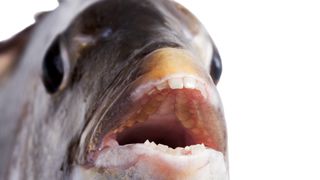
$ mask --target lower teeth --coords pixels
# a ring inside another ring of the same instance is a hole
[[[152,141],[151,143],[149,140],[146,140],[143,144],[153,148],[166,153],[177,154],[175,155],[182,154],[192,154],[198,152],[200,152],[206,149],[206,148],[203,144],[199,144],[183,147],[185,148],[180,147],[172,148],[166,145],[160,144],[157,145],[157,144]]]

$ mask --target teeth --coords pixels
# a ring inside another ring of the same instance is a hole
[[[196,89],[200,91],[202,95],[205,99],[208,97],[207,89],[206,84],[203,80],[197,77],[189,75],[179,76],[181,75],[173,75],[169,78],[167,78],[160,80],[150,82],[139,87],[130,95],[133,97],[131,97],[134,101],[137,100],[146,94],[151,95],[158,91],[165,92],[162,90],[167,89],[184,89],[182,88],[189,89]]]
[[[177,147],[173,150],[181,151],[185,150],[185,149],[181,147]]]
[[[145,145],[149,145],[150,143],[151,142],[147,139],[144,143]]]
[[[157,145],[152,141],[150,144],[154,147],[157,147]]]
[[[204,98],[206,99],[208,95],[207,94],[206,88],[204,83],[200,82],[194,78],[192,77],[183,77],[179,78],[173,78],[163,82],[155,86],[156,89],[160,91],[164,90],[165,89],[180,89],[184,88],[189,89],[195,89],[199,90]],[[155,89],[153,89],[149,91],[148,94],[149,95],[153,94],[155,91]]]
[[[182,89],[183,87],[183,80],[180,78],[172,78],[171,80],[170,78],[168,82],[171,89]]]
[[[204,150],[205,149],[206,149],[204,145],[205,144],[200,144],[193,146],[192,150],[194,154],[195,153],[198,152],[196,151],[200,152]]]
[[[161,91],[161,90],[169,88],[169,86],[167,82],[167,81],[164,82],[159,84],[155,87],[160,91]]]
[[[148,95],[152,95],[156,90],[154,88],[152,89],[148,92]]]
[[[169,148],[167,145],[158,144],[158,148],[162,151],[166,152]]]
[[[169,101],[168,98],[170,99],[170,91],[164,89],[195,89],[199,91],[195,95],[195,97],[198,97],[200,92],[203,98],[207,99],[208,95],[207,90],[209,90],[205,83],[200,79],[196,77],[191,76],[187,76],[179,77],[175,76],[174,78],[168,79],[160,83],[154,84],[145,89],[136,89],[137,93],[145,92],[147,88],[147,94],[151,96],[152,94],[152,99],[145,103],[142,108],[139,108],[132,116],[128,118],[126,123],[122,125],[118,128],[113,131],[114,135],[120,133],[127,128],[134,126],[135,124],[144,122],[149,119],[149,116],[151,116],[156,112],[158,113],[159,108],[163,102],[168,102],[168,104],[174,108],[175,115],[180,122],[182,126],[186,128],[191,129],[192,133],[199,135],[199,134],[207,133],[203,135],[208,135],[208,132],[202,132],[200,129],[204,126],[202,121],[198,120],[199,114],[198,109],[198,105],[193,108],[190,107],[190,103],[197,103],[197,101],[193,102],[190,100],[192,97],[189,98],[185,97],[189,94],[182,91],[177,91],[172,94],[172,101]],[[153,142],[146,141],[145,144],[153,146],[158,146]],[[168,108],[164,108],[164,113],[159,114],[164,114],[168,112]],[[166,149],[165,148],[161,146],[162,149]]]
[[[183,80],[184,86],[185,88],[194,89],[196,86],[196,80],[194,78],[188,77],[184,77]]]
[[[178,147],[174,148],[174,149],[166,145],[160,144],[156,144],[152,141],[151,143],[149,140],[146,140],[144,143],[144,145],[146,145],[154,149],[156,149],[160,151],[174,155],[179,155],[183,154],[184,155],[189,154],[193,154],[199,152],[200,152],[206,149],[207,148],[203,145],[205,144],[199,144],[188,146],[182,147]]]

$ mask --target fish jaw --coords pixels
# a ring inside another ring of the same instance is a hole
[[[206,147],[203,145],[194,145],[183,148],[177,148],[173,149],[169,147],[160,144],[158,145],[152,142],[147,141],[142,144],[133,144],[122,146],[116,145],[104,150],[99,156],[94,168],[87,169],[80,166],[75,167],[72,173],[72,178],[75,179],[106,179],[154,179],[158,180],[171,179],[184,179],[223,180],[227,180],[228,178],[227,166],[224,157],[222,153]]]
[[[127,113],[121,115],[114,127],[106,127],[98,124],[94,129],[103,131],[93,132],[91,140],[88,144],[87,155],[87,163],[82,168],[78,167],[74,169],[75,177],[95,174],[94,177],[124,179],[132,177],[136,179],[178,179],[209,179],[228,180],[227,143],[222,105],[216,88],[208,72],[204,71],[201,61],[196,61],[195,57],[186,50],[171,48],[164,48],[155,51],[145,57],[142,74],[131,85],[129,96],[131,103],[125,105],[122,109],[128,109]]]

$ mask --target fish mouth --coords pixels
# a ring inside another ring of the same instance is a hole
[[[183,76],[178,77],[177,76],[158,82],[149,85],[149,88],[143,87],[143,92],[138,88],[132,95],[132,99],[140,98],[134,104],[134,109],[124,117],[121,124],[105,135],[99,148],[99,151],[95,152],[94,166],[104,169],[104,173],[108,173],[115,174],[130,171],[140,172],[146,169],[154,176],[159,177],[164,176],[185,177],[193,176],[200,177],[206,175],[210,176],[212,172],[217,175],[226,173],[224,158],[224,136],[223,131],[219,130],[221,126],[219,118],[208,97],[208,86],[201,81],[193,77]],[[158,169],[165,169],[159,174]],[[218,171],[216,167],[220,163]]]
[[[212,107],[207,98],[208,94],[206,84],[193,77],[183,76],[176,76],[148,85],[152,88],[145,88],[142,96],[136,93],[142,90],[138,88],[132,95],[132,99],[136,99],[136,96],[140,96],[139,100],[134,103],[135,108],[123,118],[121,125],[116,128],[105,136],[100,149],[108,146],[110,141],[113,140],[120,145],[143,143],[148,140],[157,144],[167,145],[170,148],[184,147],[199,144],[203,144],[216,150],[223,151],[223,147],[220,148],[223,138],[216,130],[220,124],[215,124],[218,120],[217,114]]]
[[[146,84],[143,78],[139,80],[135,89],[131,92],[129,97],[133,103],[128,107],[122,107],[129,109],[118,121],[119,122],[116,126],[109,129],[108,132],[102,135],[99,145],[94,148],[88,155],[89,160],[94,168],[108,177],[119,178],[126,176],[140,178],[144,179],[148,178],[155,179],[189,179],[217,179],[227,179],[226,148],[226,135],[222,109],[220,105],[220,99],[213,82],[189,73],[174,73],[159,79],[150,81],[150,77],[143,76],[149,80]]]

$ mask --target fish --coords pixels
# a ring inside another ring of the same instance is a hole
[[[58,7],[52,11],[42,13],[37,16],[35,23],[10,39],[0,43],[0,179],[22,179],[26,180],[39,179],[153,179],[157,180],[168,179],[200,179],[229,180],[226,126],[222,104],[217,88],[222,70],[221,58],[212,38],[198,19],[188,10],[180,4],[172,0],[65,0],[60,2]]]

